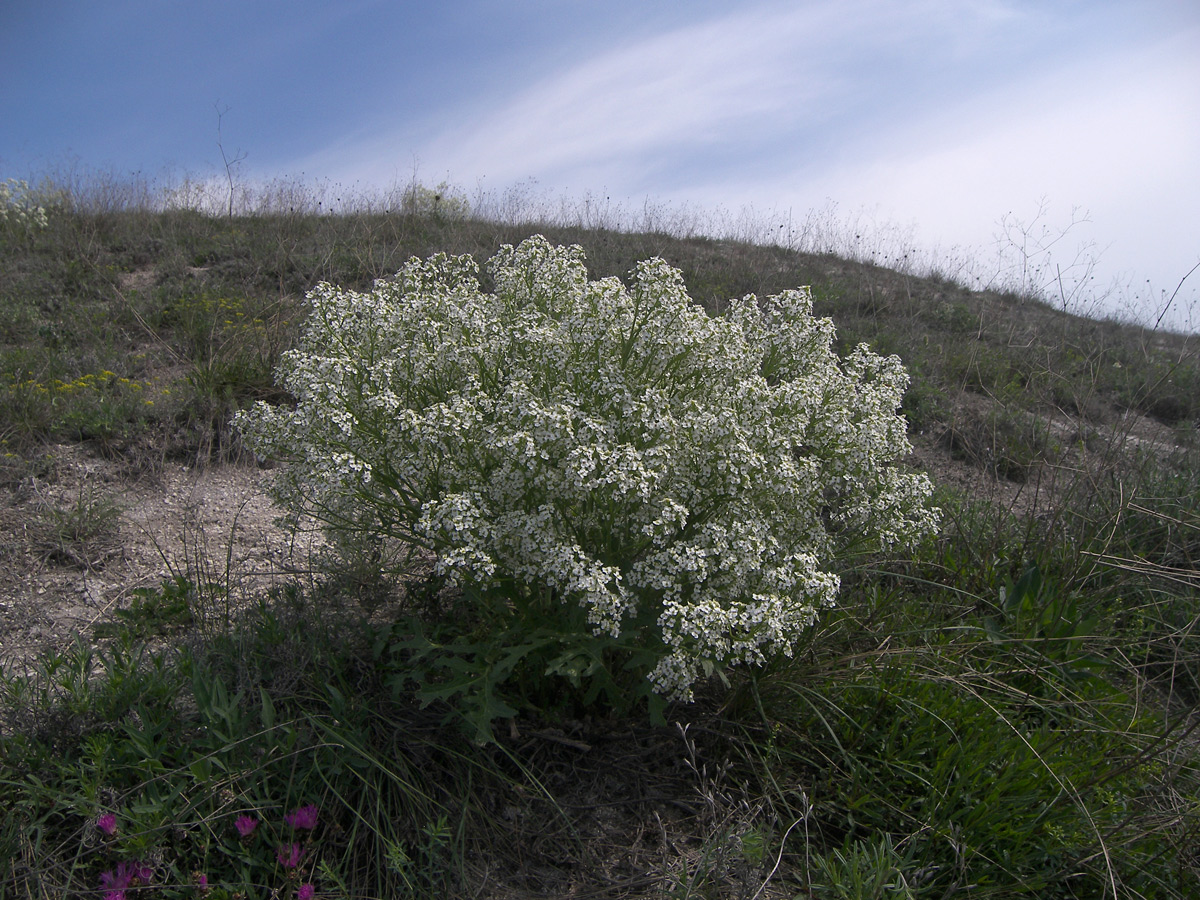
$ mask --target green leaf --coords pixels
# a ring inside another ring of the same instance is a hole
[[[261,720],[264,727],[269,730],[274,727],[276,719],[276,712],[272,701],[265,689],[260,686],[259,690],[261,707]]]

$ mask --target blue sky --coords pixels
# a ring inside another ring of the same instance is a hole
[[[482,0],[229,2],[0,0],[0,177],[25,177],[66,167],[206,178],[223,172],[217,144],[217,108],[226,152],[245,155],[243,179],[301,178],[380,191],[413,178],[460,185],[469,195],[523,184],[554,195],[611,197],[633,209],[652,204],[803,219],[811,210],[835,210],[855,227],[880,227],[951,256],[968,251],[986,272],[1003,219],[1049,239],[1080,218],[1055,249],[1055,265],[1070,269],[1080,249],[1099,258],[1096,283],[1122,282],[1121,303],[1153,306],[1200,258],[1200,3],[1190,0],[808,0],[725,3],[681,0]],[[1185,285],[1179,308],[1200,296],[1199,271]]]

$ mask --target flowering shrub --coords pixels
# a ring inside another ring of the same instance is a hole
[[[37,192],[29,187],[28,182],[12,179],[0,183],[0,233],[7,231],[17,235],[22,235],[45,228],[49,222],[46,206],[38,197]]]
[[[298,348],[286,355],[278,375],[298,402],[292,409],[259,404],[236,419],[251,448],[289,462],[275,484],[276,496],[295,513],[315,514],[338,539],[397,540],[433,552],[438,571],[490,609],[532,622],[575,622],[593,637],[651,651],[644,673],[654,694],[687,700],[697,679],[722,668],[788,653],[840,589],[832,563],[855,547],[892,547],[930,532],[937,524],[926,476],[903,473],[893,462],[910,451],[899,403],[908,379],[897,357],[879,357],[862,344],[842,360],[830,349],[835,330],[829,320],[814,318],[808,290],[733,301],[726,316],[712,318],[689,300],[680,273],[658,258],[639,264],[628,288],[615,278],[589,282],[581,247],[554,247],[540,236],[501,249],[489,265],[494,291],[482,291],[473,259],[440,255],[410,264],[365,294],[320,284],[308,295],[313,310]]]
[[[401,212],[407,215],[427,217],[444,220],[461,220],[467,218],[470,212],[470,203],[464,194],[446,182],[441,182],[435,187],[428,187],[418,182],[413,182],[404,190],[401,200]]]

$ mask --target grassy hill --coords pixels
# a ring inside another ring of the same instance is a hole
[[[913,379],[903,402],[915,451],[906,464],[931,472],[944,514],[942,533],[906,560],[845,560],[841,607],[823,616],[796,657],[707,686],[695,704],[668,707],[667,725],[581,703],[567,689],[507,697],[521,711],[493,745],[474,745],[437,704],[420,707],[388,630],[350,611],[425,604],[422,585],[330,570],[264,591],[235,615],[218,566],[205,559],[157,585],[132,590],[111,619],[31,660],[7,652],[0,701],[0,897],[129,891],[168,897],[302,895],[311,884],[317,896],[646,897],[1193,897],[1200,894],[1200,575],[1200,363],[1195,338],[1071,316],[1036,298],[982,291],[837,257],[697,237],[479,220],[426,192],[386,209],[322,216],[304,204],[241,218],[154,208],[153,198],[51,195],[46,226],[0,222],[0,481],[14,510],[25,493],[60,476],[64,447],[125,480],[155,480],[167,466],[256,468],[228,420],[253,399],[288,403],[272,372],[304,319],[303,293],[320,280],[363,289],[414,257],[443,251],[485,258],[533,233],[586,248],[591,277],[626,276],[639,260],[657,255],[681,270],[693,298],[716,316],[730,298],[811,284],[818,314],[833,319],[841,352],[861,342],[903,359]],[[16,580],[33,585],[49,566],[92,567],[119,511],[96,493],[35,520],[8,515],[0,558]],[[17,548],[48,529],[51,549],[32,570]]]

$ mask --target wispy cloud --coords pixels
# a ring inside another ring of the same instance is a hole
[[[1067,220],[1073,207],[1088,209],[1096,226],[1093,233],[1100,248],[1110,248],[1111,273],[1151,265],[1159,271],[1185,271],[1200,253],[1200,184],[1193,173],[1200,154],[1200,64],[1190,53],[1200,36],[1195,30],[1114,59],[1098,59],[1053,69],[1018,83],[984,93],[968,103],[929,113],[893,131],[867,155],[816,174],[800,170],[794,172],[792,202],[830,197],[850,205],[869,205],[895,216],[922,222],[925,235],[942,242],[987,243],[998,217],[1010,211],[1030,209],[1045,196]],[[731,188],[744,196],[758,196],[779,186],[745,181]]]
[[[518,87],[486,115],[463,123],[456,110],[448,110],[439,133],[408,149],[434,170],[468,182],[484,176],[496,184],[532,177],[563,187],[610,187],[635,193],[673,190],[672,173],[693,170],[715,156],[732,174],[752,160],[759,169],[772,169],[791,156],[840,152],[823,131],[852,120],[858,123],[902,116],[907,106],[928,103],[930,87],[953,96],[956,85],[941,83],[929,55],[949,61],[976,53],[999,28],[1011,31],[1021,14],[1005,3],[982,3],[968,9],[939,2],[826,2],[764,5],[679,28],[586,58],[540,82]],[[351,161],[352,148],[343,144],[335,153],[362,179],[386,146],[398,150],[417,136],[402,128],[371,140],[368,152]],[[925,96],[909,94],[904,82],[914,78]],[[899,72],[915,59],[917,72]],[[326,152],[322,164],[330,165],[335,154]]]

